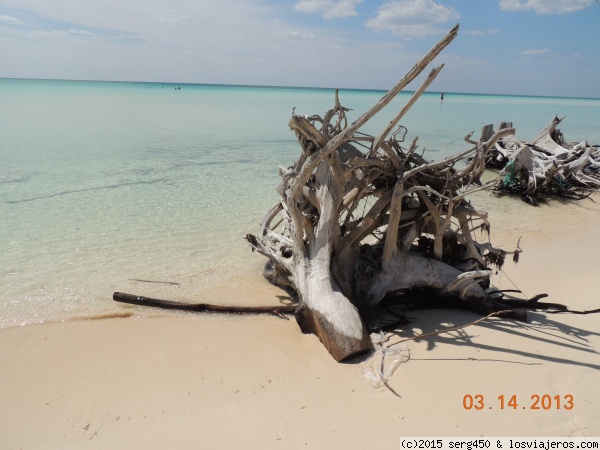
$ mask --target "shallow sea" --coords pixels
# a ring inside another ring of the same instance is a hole
[[[174,298],[193,300],[195,296],[220,286],[247,287],[259,280],[263,259],[250,251],[242,237],[255,231],[263,214],[276,202],[277,166],[291,164],[300,149],[287,125],[293,107],[301,114],[322,114],[334,104],[334,90],[326,89],[0,79],[0,328],[49,320],[99,316],[122,311],[111,299],[114,290],[149,295],[162,292],[158,286],[172,286]],[[529,140],[556,115],[567,115],[560,127],[567,140],[600,143],[600,99],[584,99],[483,95],[447,93],[442,104],[437,93],[426,93],[401,121],[408,129],[407,142],[417,136],[427,158],[440,159],[468,148],[462,137],[490,122],[513,121],[520,139]],[[384,91],[341,90],[340,102],[353,110],[348,114],[352,121],[384,95]],[[409,98],[409,93],[402,94],[363,130],[375,134]]]

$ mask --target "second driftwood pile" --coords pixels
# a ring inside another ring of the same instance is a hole
[[[486,167],[493,169],[501,169],[501,177],[493,188],[495,192],[519,195],[525,202],[536,205],[548,198],[557,197],[580,200],[586,197],[600,188],[600,148],[596,145],[589,145],[587,141],[576,143],[566,141],[563,135],[557,127],[564,118],[555,117],[538,134],[533,140],[524,142],[514,136],[515,132],[511,123],[500,123],[498,130],[504,130],[505,136],[488,149],[485,155]],[[482,129],[482,139],[486,139],[495,133],[491,124]]]

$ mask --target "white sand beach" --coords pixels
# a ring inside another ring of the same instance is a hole
[[[179,448],[397,448],[401,436],[600,436],[600,316],[532,313],[528,325],[494,318],[454,332],[408,342],[410,361],[400,365],[388,382],[402,397],[396,397],[387,388],[373,388],[361,370],[368,360],[337,364],[314,336],[301,334],[295,321],[267,315],[248,317],[207,314],[149,318],[127,317],[40,324],[0,329],[0,449],[112,448],[146,449]],[[598,308],[600,206],[588,200],[577,205],[556,203],[530,210],[527,222],[505,212],[499,221],[492,220],[493,241],[511,249],[520,235],[524,252],[518,265],[509,262],[493,282],[499,289],[521,288],[528,297],[545,291],[549,302],[566,303],[574,311]],[[388,342],[474,321],[480,316],[467,311],[412,311],[413,322]],[[213,292],[214,303],[232,298],[250,304],[278,303],[281,292],[264,282],[250,290]],[[484,408],[465,410],[463,403],[465,395],[484,397]],[[551,408],[535,410],[535,395],[551,397]],[[513,394],[517,400],[517,408],[506,406]],[[514,208],[514,199],[495,208]]]

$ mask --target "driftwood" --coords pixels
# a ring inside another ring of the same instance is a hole
[[[497,128],[508,134],[488,149],[484,157],[488,168],[501,169],[501,177],[493,188],[496,193],[508,193],[518,195],[526,202],[536,205],[550,197],[559,197],[571,199],[583,199],[600,188],[600,150],[598,146],[589,145],[586,140],[578,143],[567,142],[557,126],[564,118],[555,117],[538,134],[534,139],[528,142],[521,141],[514,136],[514,130],[511,123],[501,123]],[[492,125],[486,125],[482,131],[482,140],[494,131]]]
[[[338,362],[373,349],[369,331],[378,329],[382,309],[394,304],[417,305],[446,300],[448,305],[458,302],[462,305],[485,315],[503,310],[503,317],[525,321],[526,316],[521,309],[502,302],[503,294],[488,291],[492,266],[501,266],[508,252],[496,248],[487,240],[479,242],[476,235],[486,237],[490,227],[486,213],[478,210],[466,200],[466,196],[475,191],[491,187],[493,183],[481,185],[480,178],[485,169],[485,155],[501,139],[511,134],[511,130],[499,130],[461,154],[436,162],[428,161],[417,152],[417,138],[405,147],[403,143],[407,130],[398,125],[399,121],[440,72],[443,65],[432,70],[420,88],[415,91],[409,101],[377,136],[366,135],[359,129],[386,105],[434,59],[454,38],[458,30],[457,25],[403,78],[369,110],[349,125],[346,116],[348,109],[342,106],[336,91],[334,107],[321,116],[292,115],[289,125],[296,135],[301,148],[300,159],[288,168],[280,167],[281,180],[277,188],[281,200],[263,217],[258,234],[245,236],[253,250],[268,258],[264,274],[269,281],[295,294],[299,303],[295,315],[302,332],[315,334]],[[511,252],[516,261],[521,250]],[[459,167],[458,163],[464,160],[469,162]]]
[[[219,305],[203,303],[187,303],[168,300],[158,299],[135,295],[117,292],[113,293],[113,300],[118,302],[146,306],[157,307],[165,309],[172,309],[188,311],[201,312],[231,313],[242,314],[253,314],[270,313],[282,318],[287,319],[283,314],[293,314],[296,309],[296,305],[268,306],[235,306]]]

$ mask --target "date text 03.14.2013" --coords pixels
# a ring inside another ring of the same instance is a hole
[[[574,408],[574,397],[570,394],[560,395],[538,394],[533,394],[527,399],[513,395],[507,395],[501,394],[494,398],[486,397],[481,394],[467,394],[463,396],[462,405],[465,410],[474,410],[478,411],[495,409],[506,410],[560,410],[558,409],[571,410]]]

